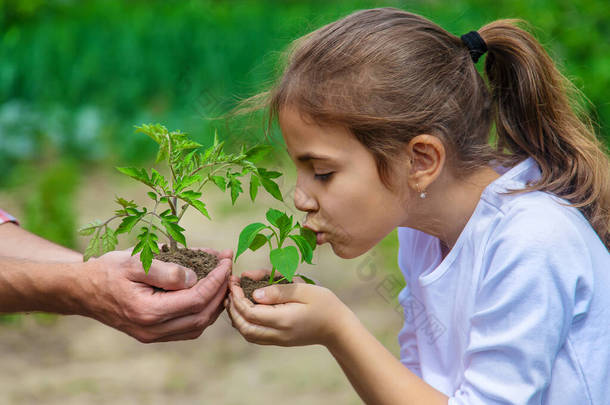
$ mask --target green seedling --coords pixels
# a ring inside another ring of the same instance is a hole
[[[130,233],[137,225],[141,224],[132,256],[140,252],[140,259],[146,272],[150,268],[154,254],[159,253],[158,241],[161,234],[169,241],[170,251],[176,251],[178,244],[188,247],[183,229],[179,224],[186,210],[191,207],[210,220],[205,203],[200,200],[204,186],[209,183],[214,183],[221,191],[229,191],[232,205],[243,191],[241,178],[250,174],[249,192],[251,200],[255,201],[260,185],[276,199],[283,201],[280,190],[274,179],[282,175],[280,172],[270,171],[256,165],[272,148],[267,145],[257,145],[250,148],[243,147],[239,153],[225,153],[223,143],[215,136],[213,145],[203,151],[200,144],[189,138],[187,134],[177,131],[170,132],[161,124],[136,126],[136,132],[142,133],[153,139],[159,146],[156,163],[165,162],[168,174],[168,179],[153,167],[149,170],[131,167],[117,167],[118,171],[146,185],[151,190],[146,193],[151,201],[151,209],[117,196],[116,201],[120,207],[113,216],[104,222],[97,220],[86,225],[79,229],[80,236],[93,236],[85,251],[84,260],[114,250],[118,242],[118,234]],[[117,219],[122,219],[117,228],[110,227],[111,222]]]
[[[268,284],[278,283],[285,279],[291,283],[294,276],[298,276],[310,284],[315,284],[312,280],[301,274],[295,274],[300,262],[312,263],[313,253],[316,247],[316,236],[314,232],[303,227],[290,216],[285,213],[275,209],[269,209],[266,214],[267,224],[258,222],[247,225],[240,233],[235,260],[248,249],[255,251],[265,245],[269,245],[269,256],[272,266]],[[295,245],[283,246],[288,239],[292,240]],[[275,281],[275,271],[284,276]]]

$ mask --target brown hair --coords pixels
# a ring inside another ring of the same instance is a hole
[[[345,126],[375,157],[381,179],[389,186],[390,162],[400,147],[418,134],[427,133],[440,137],[448,152],[448,163],[455,173],[466,173],[495,161],[515,163],[529,156],[533,157],[541,169],[541,179],[524,190],[541,190],[559,196],[581,210],[608,248],[610,241],[610,162],[603,145],[596,137],[592,124],[576,102],[581,95],[558,70],[548,55],[532,35],[517,25],[525,23],[517,20],[499,20],[484,26],[478,31],[488,47],[485,69],[486,83],[477,71],[467,48],[460,39],[422,16],[391,8],[382,8],[356,12],[298,39],[288,53],[282,77],[269,91],[246,100],[242,106],[269,107],[269,125],[284,106],[291,105],[316,122]]]

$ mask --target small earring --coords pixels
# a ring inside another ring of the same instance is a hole
[[[427,192],[421,190],[418,184],[416,184],[416,188],[420,195],[419,195],[421,199],[425,199],[427,196]]]

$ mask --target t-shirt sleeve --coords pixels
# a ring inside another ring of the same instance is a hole
[[[8,222],[12,222],[16,224],[18,224],[18,223],[17,219],[4,211],[0,209],[0,224],[2,224]]]
[[[541,404],[550,381],[553,365],[557,354],[565,342],[570,326],[586,313],[592,296],[592,264],[584,241],[572,222],[560,214],[530,211],[526,214],[518,213],[503,221],[511,221],[489,241],[486,251],[484,267],[486,271],[482,276],[472,317],[468,344],[463,359],[465,369],[463,381],[449,401],[449,405]]]

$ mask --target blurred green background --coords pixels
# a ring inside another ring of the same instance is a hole
[[[0,206],[18,216],[24,228],[66,246],[78,249],[85,243],[74,233],[82,216],[110,214],[115,190],[128,191],[130,186],[114,178],[112,166],[142,165],[153,160],[157,146],[145,136],[134,135],[133,126],[154,121],[187,132],[203,144],[209,144],[215,130],[234,144],[263,139],[261,115],[228,120],[222,118],[239,100],[265,88],[277,76],[276,61],[291,40],[360,8],[392,6],[424,15],[458,36],[499,18],[522,18],[532,23],[536,35],[563,71],[590,100],[586,108],[599,124],[599,133],[610,146],[610,9],[607,0],[544,0],[290,1],[56,0],[0,0]],[[213,348],[198,343],[165,345],[167,356],[87,319],[64,319],[50,334],[46,328],[57,320],[52,316],[38,313],[35,325],[19,325],[27,316],[0,316],[0,322],[16,326],[0,328],[0,343],[6,356],[0,391],[11,395],[8,403],[65,403],[67,396],[77,403],[143,403],[166,396],[171,403],[193,403],[212,392],[225,403],[244,403],[226,399],[232,378],[244,384],[243,392],[252,392],[249,404],[268,403],[268,398],[298,394],[291,403],[360,403],[335,363],[324,353],[303,349],[279,361],[264,349],[244,344],[228,326],[215,328],[201,339]],[[325,279],[387,347],[392,346],[403,315],[395,311],[395,295],[382,296],[375,284],[397,275],[395,231],[356,266],[321,253],[319,267],[331,270]],[[253,212],[230,206],[217,210],[224,217],[215,232],[227,234],[222,243],[232,244],[241,221],[248,221]],[[291,361],[296,365],[290,371],[276,370],[276,364],[288,365]],[[201,237],[211,233],[205,227]]]
[[[260,120],[234,120],[212,119],[227,112],[239,98],[253,94],[267,85],[276,75],[274,68],[279,54],[291,40],[356,9],[380,6],[394,6],[424,15],[457,35],[499,18],[524,18],[538,28],[535,33],[560,66],[591,101],[588,108],[600,124],[600,133],[609,144],[610,103],[607,95],[610,88],[610,10],[607,1],[531,0],[495,1],[471,0],[437,1],[216,1],[0,0],[0,173],[0,187],[8,190],[26,183],[30,185],[28,195],[23,197],[23,222],[26,227],[68,246],[74,246],[73,223],[65,213],[78,208],[70,206],[70,199],[82,174],[101,166],[136,164],[153,158],[155,145],[145,137],[133,135],[133,125],[149,122],[161,122],[173,129],[179,128],[206,144],[216,128],[225,137],[261,139]],[[49,223],[58,222],[59,229],[49,233]]]

